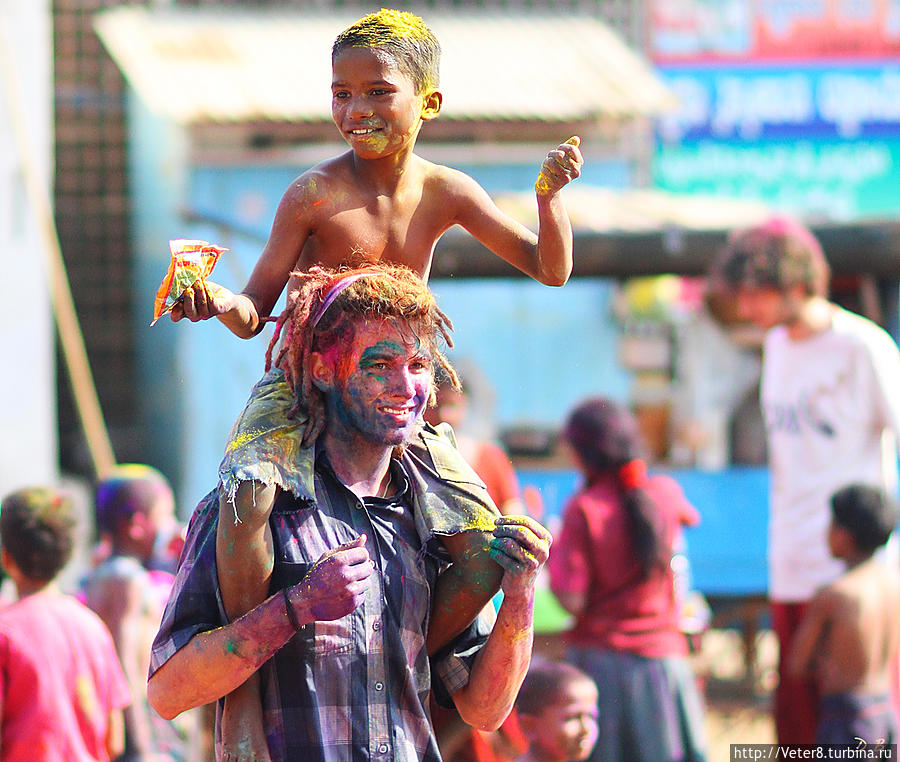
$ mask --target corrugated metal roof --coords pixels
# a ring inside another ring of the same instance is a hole
[[[153,110],[180,123],[259,121],[330,121],[330,48],[334,37],[356,19],[356,15],[283,13],[174,8],[156,9],[121,7],[98,13],[94,27],[128,80]],[[442,119],[572,121],[657,114],[675,105],[674,98],[644,61],[598,19],[568,15],[490,15],[458,12],[451,15],[424,15],[442,45],[441,86],[444,96]]]

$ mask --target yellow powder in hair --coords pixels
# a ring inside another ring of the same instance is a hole
[[[421,18],[409,12],[390,9],[381,9],[362,18],[349,27],[347,31],[359,35],[365,45],[374,47],[394,39],[402,38],[419,39],[428,37],[430,33],[429,29]]]

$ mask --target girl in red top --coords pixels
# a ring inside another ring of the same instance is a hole
[[[575,624],[567,636],[567,659],[594,678],[599,688],[600,738],[590,759],[611,762],[705,760],[703,709],[687,658],[687,642],[679,627],[671,561],[674,544],[682,525],[695,523],[700,519],[675,481],[663,475],[650,477],[640,456],[641,445],[638,425],[627,409],[609,400],[595,397],[580,404],[569,416],[562,434],[584,479],[584,486],[571,498],[564,511],[562,529],[552,547],[548,565],[551,587],[563,606],[575,616]]]

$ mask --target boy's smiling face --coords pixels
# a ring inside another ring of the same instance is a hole
[[[440,92],[433,90],[418,95],[412,77],[402,70],[390,55],[380,50],[362,47],[347,47],[333,58],[332,113],[334,122],[355,153],[362,158],[378,158],[414,146],[422,121],[436,117],[440,107]]]
[[[558,761],[583,760],[589,757],[598,738],[598,691],[592,680],[586,679],[568,683],[561,691],[561,695],[549,701],[537,716],[520,715],[520,721],[532,747],[532,756],[537,759]]]

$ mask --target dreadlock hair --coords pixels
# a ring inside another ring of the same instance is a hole
[[[323,393],[314,385],[310,371],[310,357],[313,352],[325,352],[340,343],[347,344],[352,340],[355,325],[361,321],[391,319],[405,322],[418,339],[428,346],[440,371],[448,377],[455,388],[459,388],[458,376],[439,346],[441,340],[448,348],[453,346],[451,337],[452,323],[438,307],[433,295],[419,275],[406,266],[381,264],[359,268],[333,270],[315,266],[304,272],[293,272],[292,277],[300,281],[299,288],[289,295],[288,306],[277,319],[274,335],[266,351],[266,370],[273,366],[282,370],[295,395],[295,402],[289,414],[294,417],[301,408],[308,414],[309,421],[301,443],[308,448],[325,428],[325,401]],[[428,405],[434,404],[435,391],[432,385]],[[273,352],[283,334],[282,345],[273,358]]]
[[[629,467],[637,464],[644,466],[640,459],[642,446],[638,425],[633,415],[624,407],[607,398],[595,397],[581,402],[569,415],[561,435],[574,448],[586,471],[586,478],[589,486],[604,476],[612,475],[621,493],[629,532],[644,580],[654,568],[668,564],[672,549],[666,546],[659,510],[643,487],[642,481],[624,477]]]

